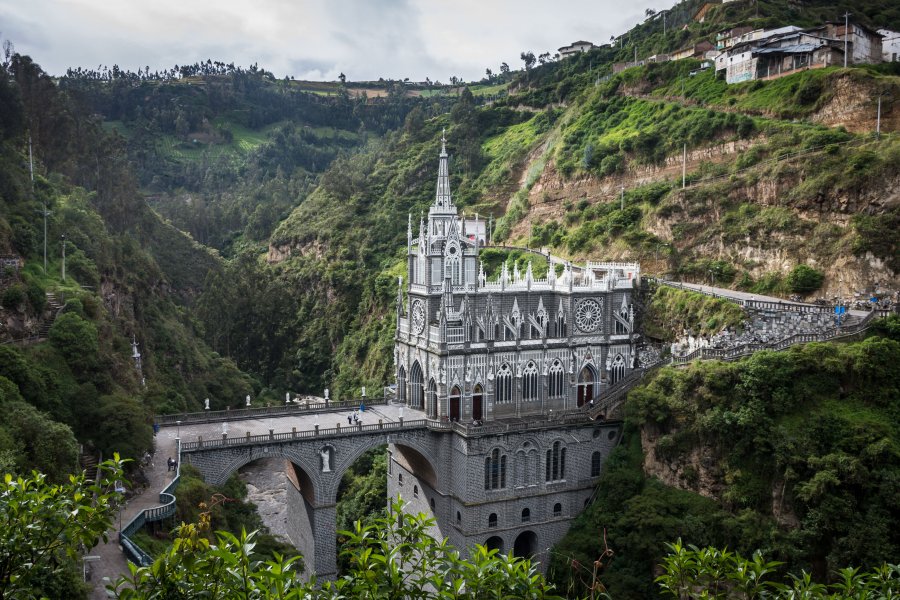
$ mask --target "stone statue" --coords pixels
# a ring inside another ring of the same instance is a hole
[[[209,398],[206,398],[205,401],[205,410],[210,410],[210,402]]]
[[[322,463],[322,472],[326,473],[332,471],[331,464],[331,453],[329,448],[325,446],[320,452],[321,459]]]
[[[250,395],[247,395],[246,398],[246,406],[249,407],[251,406],[251,399]]]

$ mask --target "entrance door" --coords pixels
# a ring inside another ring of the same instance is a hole
[[[593,369],[589,364],[580,373],[577,392],[577,406],[580,407],[589,402],[594,396],[594,388],[595,374]]]
[[[479,421],[483,419],[483,390],[481,384],[475,386],[473,393],[473,397],[472,418]]]
[[[458,421],[460,417],[460,408],[461,396],[459,387],[455,386],[451,389],[451,394],[449,400],[449,417],[450,421]]]

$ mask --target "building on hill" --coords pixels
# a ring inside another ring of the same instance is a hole
[[[583,41],[577,41],[567,46],[559,47],[558,52],[562,58],[565,58],[577,54],[587,52],[595,47],[593,43],[581,40]]]
[[[689,58],[702,58],[706,57],[707,52],[713,51],[715,48],[711,42],[704,40],[690,46],[672,52],[669,56],[669,60],[679,60]]]
[[[886,29],[879,29],[878,33],[882,35],[882,62],[896,62],[900,61],[900,33]]]
[[[816,34],[822,37],[843,42],[846,38],[848,49],[848,64],[876,64],[882,62],[882,35],[875,30],[850,20],[846,29],[844,21],[834,21],[815,28],[807,29],[807,32]]]
[[[504,265],[498,279],[489,281],[479,261],[482,236],[470,235],[470,224],[459,216],[450,191],[447,151],[442,139],[435,198],[426,221],[420,220],[418,236],[414,238],[411,217],[408,228],[407,279],[398,290],[395,344],[396,402],[425,411],[427,418],[449,423],[449,432],[440,436],[441,462],[436,473],[423,453],[396,439],[389,444],[387,496],[402,496],[408,511],[436,517],[434,534],[461,550],[477,543],[519,556],[531,556],[546,568],[547,550],[559,541],[591,498],[606,457],[619,440],[620,428],[615,422],[585,420],[581,406],[591,405],[634,369],[637,360],[634,299],[641,272],[635,263],[588,263],[580,269],[566,263],[559,274],[551,267],[546,278],[536,278],[529,263],[524,272]]]
[[[504,264],[498,280],[489,281],[479,261],[480,236],[470,239],[464,221],[459,217],[450,192],[447,152],[442,144],[435,202],[430,208],[427,222],[420,222],[418,236],[414,238],[411,219],[408,230],[408,273],[406,287],[399,292],[395,349],[398,400],[425,411],[429,417],[463,422],[487,422],[577,408],[591,401],[632,370],[636,357],[633,298],[640,274],[638,263],[588,263],[583,267],[562,264],[559,276],[552,267],[545,278],[535,278],[530,263],[523,273]]]
[[[750,32],[752,28],[748,26],[743,27],[737,27],[727,30],[718,33],[715,38],[715,49],[721,52],[727,50],[732,47],[737,39],[741,36]]]

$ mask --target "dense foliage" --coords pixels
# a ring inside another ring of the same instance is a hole
[[[123,600],[161,598],[194,598],[229,599],[233,598],[324,599],[350,598],[395,599],[453,598],[474,600],[512,598],[545,599],[558,598],[529,560],[502,556],[479,545],[468,558],[429,536],[426,529],[433,523],[422,515],[409,515],[397,501],[388,514],[367,527],[357,523],[353,530],[344,532],[346,540],[341,553],[351,565],[349,572],[335,581],[304,583],[298,576],[295,559],[262,560],[255,555],[255,534],[218,532],[213,543],[205,536],[210,523],[203,517],[198,524],[181,525],[173,547],[150,567],[132,568],[132,574],[117,583],[117,597]]]
[[[565,582],[565,568],[558,558],[573,556],[583,563],[598,551],[597,532],[605,528],[616,555],[604,577],[616,598],[629,588],[649,590],[653,565],[661,559],[662,544],[679,536],[691,544],[724,546],[746,552],[761,548],[791,571],[808,570],[815,581],[828,581],[838,569],[851,564],[870,569],[895,559],[900,551],[900,513],[896,504],[900,442],[897,426],[900,392],[900,341],[875,336],[852,344],[814,343],[777,353],[764,351],[735,363],[697,362],[684,369],[666,368],[630,395],[625,409],[631,428],[630,442],[610,459],[595,501],[556,552],[554,580]],[[642,467],[685,490],[675,490],[645,476]]]
[[[113,484],[123,476],[123,463],[117,456],[99,465],[96,482],[87,480],[84,474],[73,476],[65,483],[51,484],[44,474],[34,471],[28,476],[15,477],[7,473],[0,482],[0,587],[0,598],[87,598],[87,591],[82,579],[81,553],[94,547],[112,525],[116,505],[125,499]]]
[[[708,337],[726,328],[739,328],[745,318],[744,310],[737,304],[721,298],[716,298],[685,289],[678,289],[667,286],[656,286],[648,302],[642,323],[648,336],[667,341],[672,341],[685,333],[697,336]]]

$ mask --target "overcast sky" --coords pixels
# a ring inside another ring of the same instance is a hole
[[[483,78],[486,67],[496,71],[504,60],[514,69],[521,68],[520,52],[527,49],[539,54],[582,39],[602,44],[644,19],[644,9],[670,7],[675,0],[549,0],[16,0],[0,0],[0,37],[11,41],[19,53],[30,55],[46,71],[57,76],[71,66],[95,68],[100,64],[134,70],[148,66],[153,70],[209,59],[246,66],[255,62],[280,77],[287,75],[298,79],[333,80],[343,71],[351,81],[383,78],[447,81],[452,74],[468,80]]]

